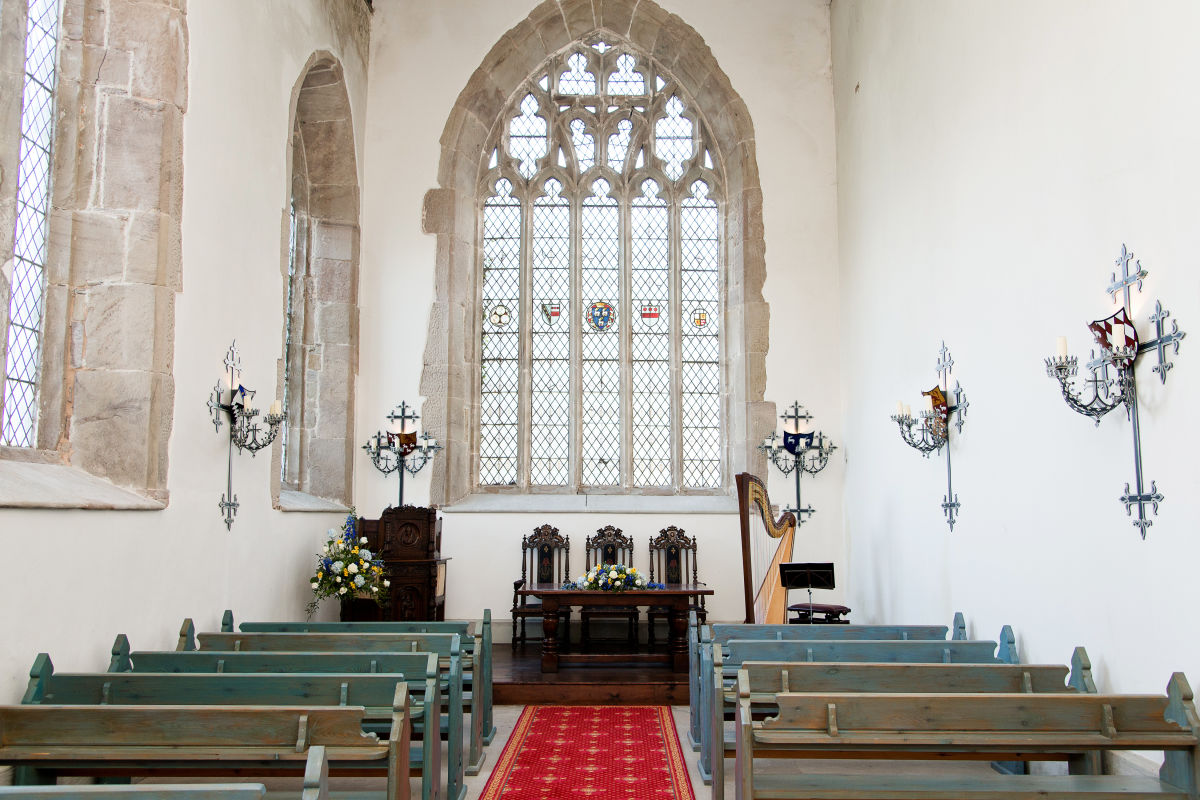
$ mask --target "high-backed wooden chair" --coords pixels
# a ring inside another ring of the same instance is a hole
[[[628,567],[634,566],[633,561],[634,544],[631,536],[624,535],[621,530],[610,525],[597,530],[596,535],[588,537],[585,542],[585,563],[587,572],[600,564],[622,564]],[[628,639],[631,644],[637,645],[637,626],[639,611],[637,606],[606,606],[604,607],[584,607],[581,611],[581,641],[587,641],[589,637],[589,624],[592,619],[601,618],[626,619],[628,626]]]
[[[685,531],[675,526],[667,526],[649,541],[650,581],[666,584],[698,584],[697,544],[694,538],[686,535]],[[669,609],[661,606],[651,606],[647,611],[648,627],[648,643],[655,643],[655,623],[657,619],[667,620]],[[700,596],[689,609],[696,612],[699,623],[704,624],[706,617],[704,597]]]
[[[560,585],[570,578],[569,557],[569,540],[554,527],[547,524],[539,527],[522,539],[522,554],[521,577],[514,582],[514,593],[512,610],[513,628],[512,644],[526,643],[526,620],[532,617],[541,620],[543,613],[541,601],[520,596],[516,593],[528,583]],[[569,642],[570,606],[560,610],[560,641]]]

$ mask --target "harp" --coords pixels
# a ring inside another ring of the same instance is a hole
[[[748,473],[740,473],[735,477],[738,492],[746,610],[746,623],[786,623],[787,592],[780,581],[780,563],[791,562],[796,524],[795,516],[790,512],[784,512],[776,521],[772,516],[770,502],[765,484],[758,478]]]

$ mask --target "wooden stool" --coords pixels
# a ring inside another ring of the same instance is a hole
[[[788,621],[792,624],[849,624],[849,619],[842,619],[842,615],[848,615],[852,609],[843,605],[831,604],[818,604],[800,603],[787,606],[789,611],[794,612],[797,616]]]

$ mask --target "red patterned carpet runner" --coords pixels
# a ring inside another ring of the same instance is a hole
[[[596,798],[602,800],[695,800],[670,708],[662,706],[529,706],[524,709],[481,795],[481,800],[563,800],[569,798]]]

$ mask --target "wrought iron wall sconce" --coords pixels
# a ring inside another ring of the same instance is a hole
[[[263,428],[256,419],[260,411],[250,405],[256,393],[240,384],[241,359],[234,341],[228,350],[223,362],[225,373],[212,389],[207,404],[215,429],[219,434],[223,415],[228,415],[230,429],[227,474],[227,491],[219,501],[219,510],[229,531],[240,504],[232,488],[232,468],[234,446],[240,451],[247,450],[253,455],[273,442],[286,415],[279,400],[274,401],[263,420],[267,426]],[[224,402],[226,395],[229,402]]]
[[[795,474],[796,507],[783,509],[794,512],[799,525],[806,521],[805,515],[816,513],[812,506],[801,506],[801,473],[815,475],[826,467],[830,456],[837,447],[820,432],[800,432],[800,424],[813,418],[795,400],[788,413],[779,416],[784,422],[784,432],[782,444],[777,444],[777,436],[774,431],[759,446],[766,454],[775,467],[785,475]]]
[[[940,350],[936,370],[938,382],[931,390],[922,392],[925,408],[916,416],[912,415],[911,407],[901,402],[897,403],[897,413],[890,418],[898,424],[901,437],[905,443],[922,453],[927,459],[932,452],[945,449],[946,458],[947,490],[942,505],[949,527],[952,532],[961,504],[952,487],[952,469],[949,442],[952,425],[960,435],[969,405],[965,393],[956,379],[953,391],[948,388],[954,361],[943,340]]]
[[[415,476],[442,446],[426,432],[418,437],[415,424],[420,417],[403,401],[399,406],[392,410],[386,417],[391,424],[388,431],[378,431],[361,447],[369,455],[375,467],[385,475],[398,471],[399,483],[397,507],[403,507],[404,477],[406,471]]]
[[[1153,522],[1146,514],[1147,504],[1155,516],[1164,497],[1152,479],[1148,492],[1144,486],[1135,369],[1138,358],[1144,353],[1154,351],[1159,362],[1151,368],[1165,386],[1167,374],[1175,365],[1167,358],[1167,349],[1172,348],[1172,355],[1178,355],[1180,342],[1187,335],[1179,330],[1177,321],[1171,320],[1169,332],[1165,327],[1170,314],[1156,299],[1154,312],[1148,318],[1154,326],[1155,339],[1141,343],[1133,323],[1130,303],[1131,287],[1135,286],[1140,294],[1143,280],[1148,273],[1122,243],[1121,255],[1114,261],[1121,271],[1120,277],[1114,272],[1107,290],[1114,302],[1122,294],[1121,307],[1109,317],[1091,322],[1088,328],[1100,349],[1099,357],[1093,349],[1090,360],[1084,365],[1089,377],[1083,380],[1090,388],[1080,391],[1073,387],[1072,380],[1079,372],[1078,358],[1068,355],[1066,336],[1058,338],[1056,355],[1045,359],[1047,374],[1058,381],[1065,401],[1071,409],[1094,420],[1097,427],[1104,416],[1123,404],[1132,428],[1134,450],[1135,492],[1126,482],[1124,494],[1118,499],[1124,504],[1127,516],[1132,516],[1132,507],[1137,506],[1138,516],[1131,523],[1139,529],[1143,539]]]

